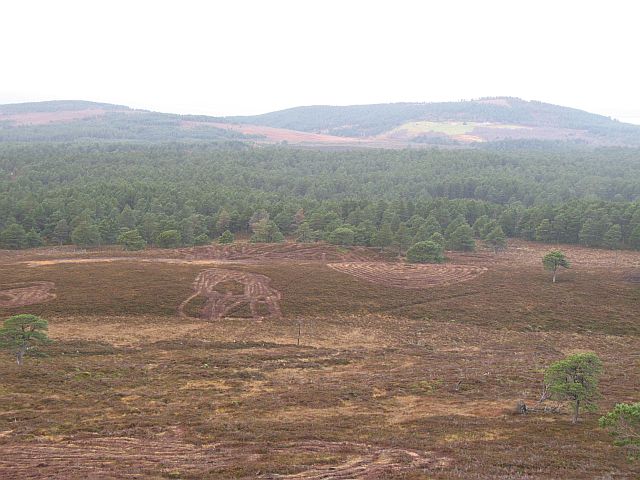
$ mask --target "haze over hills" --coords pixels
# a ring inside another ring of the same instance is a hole
[[[308,146],[355,146],[393,148],[436,145],[471,146],[495,142],[519,143],[533,141],[548,141],[597,146],[640,146],[640,126],[625,123],[603,116],[572,108],[508,97],[496,97],[468,101],[429,103],[401,103],[343,106],[304,106],[252,116],[216,117],[197,115],[181,115],[132,109],[126,106],[82,101],[54,101],[0,105],[0,141],[65,141],[88,140],[175,141],[225,141],[236,140],[263,143],[284,143]]]

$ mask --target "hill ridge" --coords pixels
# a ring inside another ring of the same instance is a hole
[[[577,145],[614,146],[640,146],[640,126],[626,123],[601,115],[574,108],[515,97],[499,96],[449,102],[403,102],[341,106],[329,105],[298,106],[257,115],[219,117],[203,115],[184,115],[135,109],[126,106],[80,100],[60,100],[0,105],[0,141],[72,141],[78,139],[168,141],[204,141],[237,140],[264,143],[286,143],[309,146],[404,148],[408,146],[459,145],[500,142],[558,141]]]
[[[44,112],[67,111],[71,110],[92,109],[117,110],[132,110],[130,107],[123,105],[83,100],[77,100],[69,99],[67,100],[52,100],[33,102],[20,102],[4,104],[0,104],[0,114],[12,114],[25,113]]]

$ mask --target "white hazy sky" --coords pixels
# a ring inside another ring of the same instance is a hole
[[[57,99],[80,99],[116,103],[158,111],[218,115],[253,114],[300,105],[323,104],[339,105],[407,101],[443,101],[507,95],[571,106],[640,124],[640,61],[640,2],[615,0],[427,1],[287,0],[167,1],[120,0],[68,1],[3,0],[0,12],[0,103]]]

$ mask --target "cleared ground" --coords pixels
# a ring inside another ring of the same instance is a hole
[[[115,250],[80,252],[53,249],[0,254],[0,283],[3,287],[21,282],[55,282],[55,298],[25,306],[0,306],[2,318],[17,313],[36,313],[50,320],[50,336],[57,341],[19,368],[5,352],[0,360],[0,478],[427,478],[431,479],[506,478],[639,478],[640,464],[630,463],[596,422],[600,413],[621,401],[637,401],[640,381],[640,325],[638,318],[640,255],[561,246],[574,265],[553,285],[539,258],[552,247],[515,241],[506,253],[451,254],[440,278],[419,289],[404,267],[383,261],[376,252],[339,250],[328,246],[234,246],[235,254],[220,257],[217,247],[129,254]],[[599,413],[586,413],[574,427],[567,412],[514,414],[518,399],[534,407],[540,396],[543,368],[575,350],[594,350],[605,362]],[[207,301],[226,297],[242,296],[246,308],[207,315]],[[333,269],[330,264],[376,265],[375,282]],[[253,314],[250,298],[277,296],[280,315]],[[451,282],[451,271],[485,272],[458,283]],[[203,300],[184,306],[186,317],[179,316],[179,306],[196,292]]]

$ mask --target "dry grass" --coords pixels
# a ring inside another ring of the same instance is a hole
[[[224,318],[211,322],[176,316],[177,306],[193,292],[193,281],[207,266],[198,264],[124,261],[100,263],[41,265],[5,264],[0,273],[0,283],[54,281],[56,298],[44,303],[1,310],[3,316],[25,312],[41,314],[50,320],[50,335],[56,342],[18,368],[5,353],[0,368],[0,478],[122,478],[419,478],[442,479],[495,478],[639,478],[640,464],[627,462],[624,454],[597,425],[598,414],[587,414],[573,427],[567,413],[517,415],[512,412],[518,399],[534,405],[540,394],[542,373],[546,365],[575,350],[594,350],[604,361],[600,412],[621,401],[637,401],[640,378],[640,329],[637,318],[640,285],[626,281],[637,257],[622,253],[625,262],[609,266],[610,253],[577,249],[567,254],[576,258],[573,269],[562,273],[556,286],[533,258],[546,249],[524,244],[506,254],[450,255],[455,263],[487,267],[488,272],[466,282],[416,291],[374,284],[331,269],[321,262],[266,261],[225,264],[224,268],[265,275],[282,295],[282,319]]]

